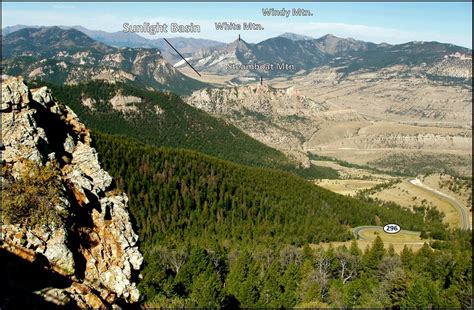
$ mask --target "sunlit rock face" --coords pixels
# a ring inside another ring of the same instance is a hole
[[[8,191],[10,184],[17,182],[32,164],[42,167],[56,166],[60,180],[57,190],[58,194],[58,201],[52,201],[50,207],[60,213],[62,220],[57,223],[50,223],[39,225],[26,225],[5,220],[2,224],[3,248],[30,261],[34,261],[40,256],[47,258],[50,269],[72,280],[72,286],[65,288],[54,288],[37,293],[43,296],[55,296],[52,300],[60,305],[70,301],[82,308],[108,307],[115,304],[119,301],[133,303],[138,301],[139,293],[134,280],[144,260],[137,246],[138,237],[133,230],[127,205],[128,197],[114,188],[111,176],[101,168],[96,150],[92,147],[90,133],[70,108],[56,101],[48,88],[29,89],[22,78],[2,76],[2,103],[1,107],[2,131],[2,143],[1,152],[4,169],[2,177],[2,190]]]

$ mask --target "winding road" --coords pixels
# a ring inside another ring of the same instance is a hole
[[[450,204],[457,209],[460,214],[461,219],[461,223],[460,228],[464,230],[466,230],[471,229],[468,216],[466,209],[453,198],[452,197],[441,192],[437,190],[435,190],[423,184],[418,178],[409,180],[410,183],[415,186],[440,198],[441,199],[446,201]]]
[[[464,230],[472,229],[468,217],[468,213],[466,209],[458,202],[453,198],[448,195],[441,192],[437,190],[431,188],[422,183],[418,178],[408,180],[408,182],[414,186],[432,194],[446,201],[459,211],[461,222],[460,228]],[[379,226],[359,226],[352,229],[352,234],[357,238],[361,240],[366,240],[370,241],[372,240],[360,234],[365,230],[377,230],[384,233],[383,227]],[[418,242],[409,241],[405,242],[388,242],[394,244],[422,244],[425,242]],[[408,234],[417,234],[419,232],[404,230],[399,231]]]
[[[363,231],[369,229],[374,230],[378,230],[384,234],[383,227],[379,226],[359,226],[352,229],[352,231],[353,235],[358,239],[362,240],[373,241],[374,240],[365,237],[360,234]],[[393,242],[389,241],[386,243],[395,244],[415,244],[422,245],[426,242],[416,241],[407,241]],[[400,233],[417,235],[418,233],[419,232],[406,230],[401,230]]]

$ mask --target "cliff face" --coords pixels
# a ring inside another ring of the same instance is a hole
[[[46,295],[55,295],[56,304],[74,303],[83,308],[110,306],[120,301],[132,303],[138,301],[139,293],[134,279],[144,260],[137,247],[138,237],[133,230],[128,211],[126,195],[114,189],[113,181],[109,174],[101,168],[96,151],[91,145],[91,138],[88,130],[79,120],[71,109],[56,102],[47,88],[29,89],[21,78],[4,77],[2,83],[2,101],[1,108],[2,130],[2,143],[1,152],[3,164],[2,183],[2,199],[6,204],[11,188],[21,183],[21,179],[32,174],[32,167],[54,167],[58,186],[54,190],[58,199],[51,199],[47,207],[60,216],[58,221],[33,225],[4,216],[2,220],[2,248],[32,262],[41,257],[47,259],[47,267],[71,279],[72,286],[59,289],[52,288]],[[16,201],[9,205],[15,207],[21,202]],[[31,203],[28,208],[38,207]]]
[[[188,104],[215,116],[225,119],[255,139],[281,151],[302,163],[304,167],[309,167],[309,161],[303,147],[303,143],[311,138],[322,122],[335,120],[342,121],[359,120],[363,118],[352,110],[331,111],[329,105],[325,102],[318,102],[300,94],[298,90],[293,87],[285,88],[274,88],[266,84],[199,90],[184,99]]]

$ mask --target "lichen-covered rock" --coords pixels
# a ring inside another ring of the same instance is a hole
[[[1,229],[4,233],[4,248],[14,253],[20,252],[24,250],[42,254],[47,258],[53,270],[65,276],[72,276],[75,272],[75,263],[72,252],[67,246],[67,241],[68,233],[64,227],[53,229],[42,227],[31,228],[27,229],[18,225],[12,225],[4,224]],[[31,261],[35,258],[31,256]]]
[[[111,291],[132,301],[137,301],[138,297],[136,285],[130,281],[133,270],[138,270],[143,262],[143,258],[136,246],[138,239],[137,235],[134,234],[126,207],[127,199],[125,195],[107,197],[100,200],[100,213],[97,209],[92,211],[92,217],[95,224],[93,231],[97,237],[105,236],[109,242],[105,243],[99,243],[88,252],[86,256],[87,259],[86,276],[90,281],[99,279],[100,282]],[[109,259],[104,259],[105,255]]]
[[[86,176],[90,178],[96,192],[97,193],[105,191],[110,185],[112,181],[112,179],[109,174],[105,171],[101,169],[98,159],[98,155],[95,149],[81,142],[80,142],[75,146],[75,150],[72,154],[72,165],[74,166],[81,172]]]
[[[2,104],[11,106],[11,107],[16,109],[25,107],[29,102],[29,91],[27,86],[23,83],[23,79],[20,77],[7,77],[10,83],[2,83]]]
[[[35,293],[40,296],[46,301],[53,304],[64,307],[68,305],[71,301],[71,299],[65,291],[61,289],[55,288],[48,288],[35,292]]]
[[[3,162],[9,174],[16,180],[21,177],[27,162],[36,162],[39,166],[56,165],[60,172],[61,183],[59,203],[50,205],[62,213],[65,220],[60,224],[29,227],[16,223],[2,223],[2,232],[5,241],[0,247],[33,262],[39,254],[46,258],[51,269],[70,278],[73,284],[67,288],[50,288],[37,294],[58,303],[74,301],[80,308],[98,308],[112,306],[119,300],[132,303],[138,301],[139,293],[133,276],[141,267],[143,258],[137,247],[138,237],[133,230],[127,208],[127,198],[125,194],[119,194],[112,188],[112,179],[108,173],[101,168],[96,150],[91,145],[91,138],[89,132],[69,107],[57,103],[47,87],[29,90],[21,78],[7,78],[2,80],[2,142],[4,146],[1,152]]]
[[[74,140],[68,133],[65,140],[65,141],[63,145],[65,152],[71,153],[72,154],[75,148]]]
[[[42,142],[47,142],[47,138],[43,128],[38,127],[35,118],[36,110],[27,110],[20,112],[13,110],[9,112],[2,112],[2,141],[5,149],[2,153],[3,160],[15,164],[20,163],[20,160],[30,160],[38,162],[43,162],[44,156],[48,154],[42,154],[37,146]],[[7,87],[3,83],[2,90]],[[11,101],[15,99],[10,99]]]
[[[45,107],[50,103],[52,102],[52,98],[51,91],[46,87],[42,87],[31,91],[33,100],[45,106]]]

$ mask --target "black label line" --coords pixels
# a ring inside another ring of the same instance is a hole
[[[187,63],[194,71],[195,72],[199,75],[200,78],[201,76],[201,74],[186,60],[174,47],[166,38],[163,38],[172,49]]]

